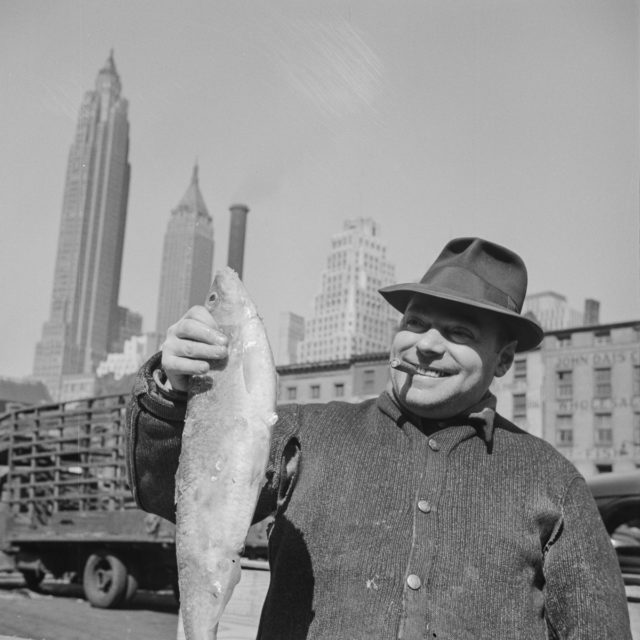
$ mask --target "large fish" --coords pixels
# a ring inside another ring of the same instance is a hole
[[[239,277],[232,269],[226,268],[216,274],[206,304],[221,331],[228,337],[228,357],[204,376],[194,376],[190,388],[178,470],[176,476],[176,546],[181,604],[178,636],[191,640],[215,640],[219,620],[241,575],[240,556],[264,478],[269,452],[271,431],[276,419],[276,370],[263,324]]]

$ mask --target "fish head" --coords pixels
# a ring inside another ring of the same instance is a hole
[[[219,326],[237,326],[253,316],[257,315],[256,309],[247,292],[242,282],[235,271],[229,267],[225,268],[217,272],[209,291],[205,305]]]

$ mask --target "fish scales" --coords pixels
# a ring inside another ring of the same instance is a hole
[[[275,367],[264,327],[243,285],[233,270],[226,268],[216,274],[206,305],[228,340],[228,359],[203,376],[194,376],[190,387],[179,465],[176,477],[176,546],[181,604],[178,638],[190,640],[215,640],[218,622],[241,575],[240,556],[264,478],[269,452],[271,429],[275,422],[276,376]]]

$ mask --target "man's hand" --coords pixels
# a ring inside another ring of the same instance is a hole
[[[194,306],[179,320],[168,329],[166,339],[162,346],[162,366],[173,389],[180,391],[187,391],[190,378],[194,374],[201,375],[209,371],[211,361],[224,359],[228,356],[227,345],[228,341],[226,336],[219,330],[215,321],[207,309],[203,306]]]

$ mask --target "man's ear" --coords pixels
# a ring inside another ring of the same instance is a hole
[[[495,372],[495,377],[502,377],[510,368],[513,362],[517,346],[517,341],[513,341],[509,342],[502,346],[498,353],[498,360]]]

